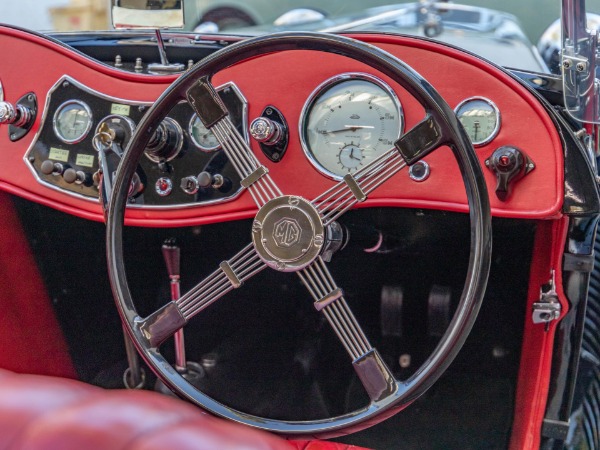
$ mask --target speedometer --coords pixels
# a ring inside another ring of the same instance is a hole
[[[303,148],[312,164],[321,172],[335,179],[340,179],[346,174],[356,172],[392,147],[403,131],[404,122],[401,104],[392,89],[381,80],[371,75],[359,73],[349,73],[334,77],[321,84],[309,98],[304,106],[300,127],[300,132]]]

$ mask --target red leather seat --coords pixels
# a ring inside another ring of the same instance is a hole
[[[143,391],[106,390],[68,379],[34,375],[26,375],[0,370],[0,450],[85,450],[99,449],[122,450],[163,450],[167,449],[188,450],[256,450],[361,450],[357,447],[321,441],[287,441],[279,437],[213,417],[180,400],[152,392]]]

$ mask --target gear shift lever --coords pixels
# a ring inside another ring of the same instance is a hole
[[[180,298],[180,249],[176,244],[174,239],[167,239],[162,246],[162,252],[170,279],[171,300],[175,302]],[[186,370],[187,362],[186,363],[184,333],[182,328],[174,334],[175,346],[175,358],[176,356],[175,367],[180,373]]]
[[[163,243],[162,252],[170,280],[171,300],[175,302],[180,298],[180,249],[174,238],[169,238]],[[184,331],[181,329],[174,334],[175,358],[175,367],[178,372],[192,384],[196,381],[200,380],[204,375],[204,371],[202,366],[196,363],[187,361],[185,348]]]

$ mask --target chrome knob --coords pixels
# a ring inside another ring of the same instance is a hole
[[[5,124],[3,123],[11,124],[15,121],[17,114],[16,110],[12,104],[7,102],[2,101],[4,102],[0,102],[0,124]]]
[[[22,127],[30,122],[32,116],[30,109],[22,105],[13,106],[10,102],[1,101],[0,104],[0,124],[6,124],[13,125],[17,127]]]
[[[258,117],[251,122],[250,129],[250,133],[255,140],[269,146],[275,145],[280,141],[283,134],[281,125],[274,121],[265,117]]]

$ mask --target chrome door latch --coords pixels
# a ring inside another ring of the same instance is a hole
[[[540,290],[540,298],[538,302],[533,303],[532,312],[532,320],[534,324],[545,323],[547,332],[550,322],[557,320],[560,316],[562,308],[558,299],[558,295],[555,289],[555,274],[552,270],[552,277],[548,284],[543,285]]]

